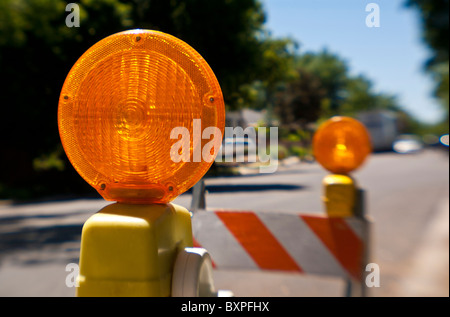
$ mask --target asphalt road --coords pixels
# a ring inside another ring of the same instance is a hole
[[[381,285],[371,291],[371,296],[449,296],[448,235],[449,161],[448,153],[440,151],[425,151],[414,155],[402,155],[386,153],[372,155],[365,166],[354,174],[359,186],[367,191],[367,212],[374,221],[372,236],[373,242],[372,261],[380,265]],[[98,199],[81,199],[72,201],[17,205],[0,204],[0,296],[74,296],[75,289],[66,287],[66,279],[70,272],[65,271],[67,263],[78,263],[80,232],[85,220],[108,203]],[[314,162],[280,166],[275,174],[257,174],[245,176],[207,179],[207,207],[274,212],[321,212],[323,208],[320,200],[322,179],[327,173]],[[233,271],[214,271],[215,286],[220,289],[231,289],[236,296],[342,296],[345,287],[343,280],[294,274],[253,271]],[[174,201],[189,208],[191,200],[191,194],[184,194]]]

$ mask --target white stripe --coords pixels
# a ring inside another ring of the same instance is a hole
[[[322,242],[301,218],[300,215],[267,213],[257,213],[257,215],[296,262],[307,274],[318,274],[345,277],[349,274],[344,270],[340,264]]]
[[[308,274],[328,275],[340,277],[348,277],[348,273],[323,243],[309,227],[298,214],[285,214],[262,212],[254,212],[274,236],[301,268]],[[202,211],[195,214],[192,222],[194,235],[196,239],[211,255],[218,268],[260,269],[241,245],[214,212]],[[355,218],[349,218],[344,220],[355,234],[362,239],[368,224],[363,220]]]
[[[344,219],[346,223],[360,240],[364,243],[366,242],[364,241],[366,238],[364,233],[366,232],[368,223],[367,220],[356,218],[344,218]]]

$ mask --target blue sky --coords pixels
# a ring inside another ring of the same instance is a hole
[[[376,91],[390,93],[396,95],[402,107],[417,118],[425,122],[432,123],[442,118],[443,114],[437,101],[432,97],[433,83],[432,78],[423,71],[423,64],[429,56],[428,49],[421,39],[421,31],[417,11],[403,7],[404,0],[262,0],[267,17],[266,28],[276,37],[290,36],[300,43],[300,53],[308,51],[319,51],[325,48],[347,61],[352,74],[363,74],[373,81]],[[368,3],[377,3],[380,9],[380,28],[370,28],[366,26],[366,18],[369,13],[365,10]]]

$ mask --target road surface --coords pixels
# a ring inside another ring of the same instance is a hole
[[[380,266],[381,286],[371,290],[371,296],[448,296],[449,289],[448,236],[449,160],[447,152],[429,150],[415,155],[399,155],[392,152],[372,155],[365,166],[353,174],[359,185],[367,191],[367,212],[374,221],[372,261]],[[109,203],[99,199],[80,199],[71,201],[13,205],[6,203],[0,204],[0,296],[73,296],[76,290],[65,285],[70,272],[66,271],[66,264],[78,262],[80,234],[83,223],[91,215]],[[327,173],[315,163],[301,163],[281,166],[275,174],[258,174],[246,176],[217,178],[207,180],[207,207],[290,213],[322,211],[321,194],[321,180]],[[336,279],[279,273],[252,271],[214,271],[214,277],[216,288],[232,290],[236,296],[341,296],[344,292],[344,282]],[[176,199],[175,203],[190,207],[191,194],[185,194]]]

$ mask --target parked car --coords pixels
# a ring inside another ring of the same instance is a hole
[[[409,134],[407,135],[401,135],[397,137],[393,144],[393,150],[398,153],[403,154],[413,153],[421,151],[424,147],[418,136]]]

